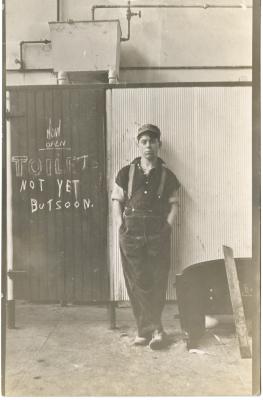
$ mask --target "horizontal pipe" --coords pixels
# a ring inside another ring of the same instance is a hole
[[[24,70],[25,69],[23,57],[23,46],[26,44],[47,44],[51,43],[51,41],[46,39],[44,40],[35,40],[21,41],[19,45],[20,47],[20,60],[18,60],[18,62],[20,65],[20,70]]]
[[[201,9],[216,8],[229,9],[229,8],[233,9],[248,8],[252,8],[252,6],[240,4],[241,5],[212,5],[208,4],[198,5],[169,5],[159,4],[153,5],[138,4],[134,5],[130,5],[130,8],[191,8]],[[110,8],[108,9],[128,8],[128,5],[94,5],[91,10],[92,14],[92,20],[96,19],[95,18],[95,10],[99,8],[102,9]]]
[[[40,72],[40,73],[44,72],[55,73],[53,69],[51,68],[46,68],[32,69],[28,68],[30,69],[23,69],[23,73],[35,73]],[[6,72],[21,72],[21,69],[6,69]]]
[[[125,67],[120,67],[120,70],[226,70],[245,69],[252,69],[252,66],[137,66],[129,66]]]
[[[47,44],[51,43],[51,41],[46,39],[44,40],[34,40],[22,41],[21,40],[20,45],[29,44],[36,44],[40,43]]]
[[[124,70],[122,71],[128,70],[163,70],[241,70],[252,69],[252,66],[129,66],[125,67],[120,67],[120,70]],[[50,68],[41,68],[39,69],[24,69],[23,72],[26,73],[30,73],[45,72],[54,73],[54,70]],[[20,70],[16,69],[6,69],[6,72],[21,72]]]
[[[148,83],[126,83],[122,82],[117,84],[109,84],[105,89],[133,88],[152,88],[157,87],[161,88],[166,87],[252,87],[252,81],[225,81],[203,82],[166,82],[158,83],[160,82]]]
[[[198,82],[164,82],[142,83],[119,83],[115,84],[103,83],[85,83],[71,84],[69,88],[80,88],[80,87],[84,89],[88,88],[92,89],[97,88],[108,90],[106,89],[123,88],[150,88],[177,87],[252,87],[252,81],[210,81],[208,82],[200,81]],[[26,90],[36,90],[43,89],[43,87],[55,90],[63,90],[63,86],[58,85],[54,85],[48,84],[50,85],[7,85],[6,89],[13,92],[15,91]],[[68,86],[64,86],[68,91]]]

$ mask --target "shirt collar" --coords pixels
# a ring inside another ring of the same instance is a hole
[[[154,171],[160,169],[161,166],[163,162],[162,161],[159,157],[158,157],[157,161],[156,166],[151,169],[147,175],[148,175]],[[138,157],[138,159],[136,159],[136,164],[138,168],[142,173],[146,175],[144,170],[143,169],[141,165],[141,157]]]

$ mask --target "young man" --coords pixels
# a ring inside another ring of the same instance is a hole
[[[133,344],[140,345],[145,345],[149,344],[152,349],[159,349],[166,345],[166,339],[161,320],[161,316],[165,303],[170,263],[170,243],[171,229],[177,213],[178,202],[176,193],[180,185],[176,177],[158,156],[161,145],[160,137],[161,133],[157,126],[150,124],[145,124],[138,130],[137,143],[141,157],[136,158],[131,164],[124,167],[118,172],[112,195],[114,215],[119,232],[119,242],[124,276],[127,290],[139,332]]]

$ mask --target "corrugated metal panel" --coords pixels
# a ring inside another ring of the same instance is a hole
[[[174,283],[176,274],[191,265],[206,261],[223,258],[222,245],[225,244],[233,248],[235,257],[251,257],[251,211],[252,207],[251,196],[252,191],[251,166],[251,87],[181,87],[179,88],[153,88],[119,89],[108,91],[107,104],[108,126],[108,173],[109,195],[117,171],[137,155],[135,138],[138,126],[146,122],[156,124],[161,128],[163,145],[160,155],[181,181],[180,198],[181,203],[180,214],[172,234],[172,265],[168,290],[168,299],[175,299]],[[110,243],[111,295],[114,300],[127,300],[127,295],[123,279],[115,227],[110,223],[109,233]]]
[[[12,156],[26,158],[21,164],[22,174],[17,174],[15,159],[12,159],[14,260],[14,269],[28,271],[28,281],[26,287],[22,287],[18,281],[16,287],[16,297],[27,298],[33,301],[61,301],[65,302],[102,301],[108,300],[108,273],[106,263],[106,248],[107,244],[106,225],[107,201],[105,177],[105,93],[103,89],[94,90],[85,88],[65,86],[45,88],[41,87],[16,89],[10,93],[11,107],[11,134]],[[37,206],[32,207],[32,199]]]

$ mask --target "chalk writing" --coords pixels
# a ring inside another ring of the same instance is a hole
[[[12,158],[12,163],[14,164],[16,177],[23,177],[27,172],[33,176],[38,176],[44,173],[48,176],[57,175],[61,175],[67,173],[71,173],[76,174],[78,170],[85,170],[88,166],[87,160],[88,160],[89,155],[75,156],[69,156],[62,159],[58,157],[54,159],[47,158],[44,161],[39,158],[35,159],[29,159],[28,156],[23,155],[19,156],[15,155]],[[98,168],[98,164],[95,162],[92,163],[92,168]]]
[[[42,151],[37,158],[30,158],[26,155],[13,155],[11,159],[16,178],[21,179],[18,183],[18,189],[20,193],[30,193],[28,197],[23,196],[29,203],[31,213],[35,213],[39,211],[45,210],[49,212],[54,210],[71,209],[69,208],[88,210],[94,206],[90,198],[82,198],[80,187],[80,179],[75,178],[85,177],[83,185],[87,185],[87,175],[84,176],[82,172],[89,168],[97,169],[99,165],[97,161],[91,160],[87,154],[75,156],[66,156],[62,153],[55,153],[55,157],[52,157],[52,153],[46,157]],[[46,131],[45,144],[45,148],[39,149],[39,151],[48,150],[72,150],[67,146],[67,142],[62,136],[62,125],[60,119],[57,126],[53,126],[51,118],[49,118],[49,122]],[[43,198],[44,194],[52,188],[52,193],[49,193],[48,197],[52,197],[47,200]],[[86,187],[82,191],[87,197]],[[33,192],[35,197],[30,197]],[[80,177],[76,176],[80,173]],[[53,181],[52,177],[56,178]],[[50,187],[50,180],[52,183]],[[71,179],[68,179],[69,175]]]
[[[78,195],[78,192],[79,180],[71,180],[67,179],[64,183],[64,180],[57,179],[58,191],[58,196],[60,199],[63,186],[66,192],[71,193],[73,190],[75,198],[77,199]]]
[[[81,207],[84,210],[95,207],[94,206],[90,199],[88,199],[84,198],[79,201],[78,200],[71,202],[73,201],[66,201],[50,199],[45,202],[41,202],[36,199],[32,198],[30,199],[31,207],[31,212],[33,213],[40,210],[48,210],[49,212],[53,210],[60,210],[64,208],[68,209],[73,207],[77,209]]]
[[[39,188],[42,193],[44,189],[44,184],[45,180],[43,179],[38,179],[37,181],[31,180],[22,179],[20,187],[20,192],[25,191],[29,188],[32,190],[34,190],[37,188]]]
[[[61,120],[59,120],[59,124],[58,127],[53,128],[51,118],[49,118],[49,124],[46,132],[46,136],[47,140],[60,137],[61,131]]]
[[[46,131],[46,139],[45,148],[38,149],[40,150],[38,151],[53,150],[71,150],[71,148],[70,147],[66,147],[67,143],[65,139],[61,139],[61,120],[59,120],[59,124],[57,127],[53,127],[52,124],[51,118],[50,117],[48,127]]]
[[[66,141],[64,140],[51,140],[50,142],[46,142],[46,148],[52,148],[50,147],[58,148],[62,148],[66,146]]]
[[[61,179],[57,178],[54,183],[56,183],[54,187],[56,192],[55,198],[52,198],[46,201],[42,201],[34,198],[30,198],[30,208],[32,213],[43,210],[51,211],[54,210],[67,209],[71,208],[87,210],[93,206],[91,199],[84,198],[80,198],[80,179]],[[38,192],[42,193],[46,191],[48,187],[48,180],[40,178],[26,179],[22,178],[19,185],[19,192],[25,192],[29,191],[38,193]],[[70,201],[62,200],[63,195],[68,195],[66,194],[70,194],[74,197]]]
[[[66,179],[58,179],[56,180],[57,186],[57,190],[58,196],[60,199],[63,190],[68,193],[73,193],[76,200],[78,197],[78,189],[80,181],[76,179],[72,180]],[[31,180],[23,179],[21,180],[20,191],[20,192],[25,191],[28,189],[34,190],[38,190],[39,189],[42,193],[46,187],[46,180],[44,179],[40,179],[40,178],[36,180]]]
[[[18,177],[23,175],[23,164],[28,162],[28,157],[26,156],[12,156],[12,162],[16,163],[15,164],[16,170],[16,176]]]

